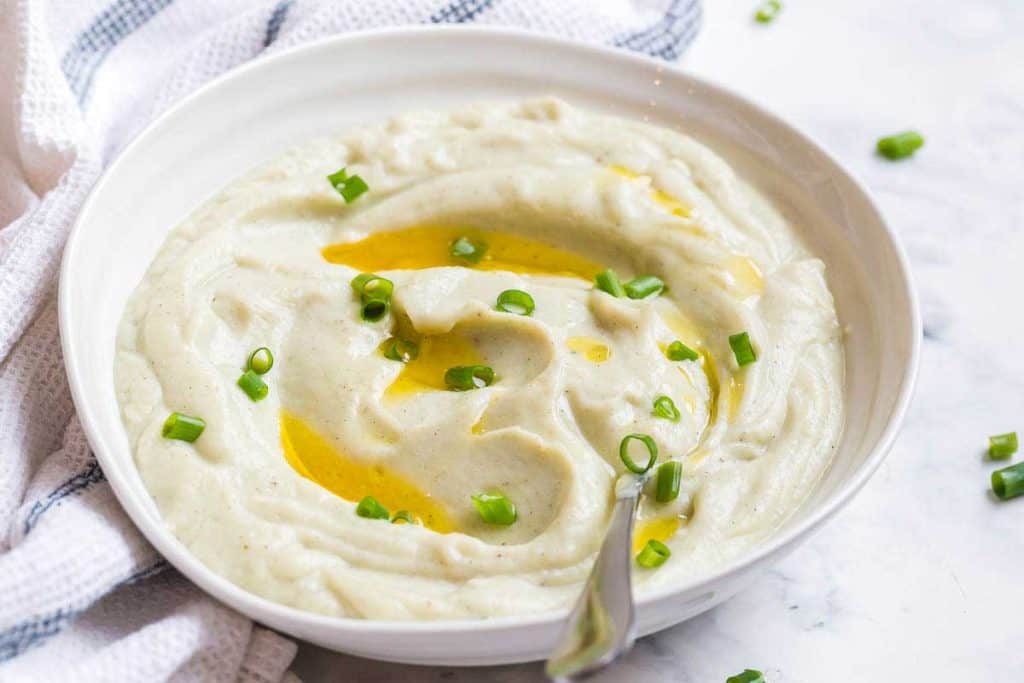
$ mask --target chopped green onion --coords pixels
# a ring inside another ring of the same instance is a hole
[[[535,308],[535,302],[531,295],[524,291],[520,290],[511,289],[501,292],[497,298],[496,306],[496,310],[504,312],[527,316],[531,315]]]
[[[678,422],[680,418],[680,413],[671,398],[663,395],[656,398],[653,403],[653,415],[665,419],[675,422]]]
[[[480,242],[475,242],[466,237],[460,237],[452,242],[450,246],[450,255],[455,258],[475,264],[479,262],[483,257],[487,249],[487,244]]]
[[[260,347],[251,353],[247,362],[247,369],[251,370],[257,374],[261,375],[265,374],[273,367],[274,359],[272,352],[266,347]]]
[[[197,440],[205,428],[206,424],[204,420],[200,418],[189,416],[173,411],[165,421],[162,428],[162,436],[165,438],[193,442]]]
[[[237,385],[255,402],[263,399],[268,395],[269,389],[268,385],[264,382],[260,375],[251,369],[244,372],[237,381]]]
[[[626,297],[626,291],[615,271],[610,268],[598,274],[595,278],[595,284],[596,288],[618,298]]]
[[[342,196],[346,203],[350,203],[369,189],[367,184],[360,176],[356,175],[349,176],[347,173],[347,168],[343,167],[338,171],[327,176],[328,180],[337,192]]]
[[[456,391],[464,391],[482,388],[491,384],[494,380],[495,375],[493,369],[487,366],[479,365],[471,366],[456,366],[447,370],[444,376],[445,383],[449,390]]]
[[[757,361],[757,356],[754,350],[747,332],[742,332],[729,336],[729,344],[732,349],[738,365],[741,367]]]
[[[471,497],[474,504],[482,520],[488,524],[506,526],[513,524],[517,519],[517,511],[515,506],[508,498],[501,494],[494,494],[482,493]]]
[[[1007,500],[1019,496],[1024,495],[1024,461],[1013,465],[993,472],[991,476],[991,487],[996,496],[1002,500]]]
[[[642,567],[650,569],[660,567],[671,555],[671,551],[663,542],[651,538],[636,556],[636,563]]]
[[[879,139],[876,146],[878,153],[890,160],[899,160],[913,155],[915,151],[924,145],[924,138],[918,133],[914,131],[907,131]]]
[[[391,360],[407,363],[417,358],[419,354],[419,346],[416,342],[396,337],[391,337],[382,342],[379,348],[382,354],[385,357]]]
[[[372,496],[365,496],[358,504],[356,508],[356,513],[358,516],[370,519],[382,519],[387,520],[390,516],[388,510]]]
[[[386,316],[390,309],[390,302],[394,287],[393,282],[387,279],[372,273],[362,273],[353,278],[351,285],[354,291],[360,296],[362,301],[361,316],[364,321],[371,322],[377,322]]]
[[[365,299],[375,299],[390,298],[393,292],[394,286],[392,281],[372,273],[361,273],[351,280],[351,285],[353,289],[357,294]]]
[[[756,9],[755,18],[759,23],[769,23],[774,20],[782,8],[782,3],[778,0],[766,0]]]
[[[408,510],[400,510],[391,517],[391,523],[395,524],[400,522],[408,524],[415,524],[418,522]]]
[[[651,275],[639,276],[624,284],[624,290],[627,296],[632,299],[643,299],[652,295],[656,296],[666,289],[664,282],[658,277]]]
[[[650,436],[643,434],[636,433],[625,436],[620,443],[619,452],[620,458],[628,470],[637,474],[642,474],[647,472],[655,464],[658,454],[658,449],[656,444]],[[648,459],[645,466],[637,464],[630,455],[629,450],[631,441],[640,441],[645,447],[648,454]]]
[[[680,490],[682,469],[682,463],[678,461],[668,461],[659,466],[657,473],[656,488],[656,501],[662,503],[669,502],[677,498]]]
[[[682,361],[697,360],[699,357],[699,353],[692,349],[679,340],[676,340],[669,344],[665,352],[667,358],[674,361]]]
[[[762,672],[749,669],[747,669],[739,674],[732,676],[727,679],[726,683],[766,683]]]
[[[373,299],[364,302],[361,308],[361,319],[367,322],[376,322],[384,318],[388,313],[390,309],[390,300],[386,299]]]
[[[990,444],[989,453],[991,459],[1006,459],[1018,451],[1018,438],[1016,432],[1011,432],[1005,434],[990,436],[989,439]]]

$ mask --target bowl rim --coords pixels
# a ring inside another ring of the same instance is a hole
[[[727,86],[681,69],[677,65],[625,50],[508,27],[455,25],[451,26],[416,26],[382,28],[332,35],[250,60],[207,82],[160,113],[126,144],[102,173],[79,210],[64,246],[58,290],[59,325],[64,363],[75,408],[86,437],[118,501],[136,527],[163,558],[211,596],[259,621],[266,614],[285,621],[333,631],[349,630],[366,634],[379,632],[395,635],[510,629],[548,624],[564,619],[567,608],[513,616],[412,621],[367,619],[324,615],[295,608],[269,600],[235,584],[203,565],[159,519],[151,524],[143,507],[133,497],[133,486],[112,461],[106,469],[110,447],[98,426],[91,400],[80,374],[79,360],[69,338],[74,313],[70,303],[71,276],[83,222],[125,156],[166,119],[226,83],[272,63],[284,61],[328,45],[448,34],[453,38],[461,35],[571,50],[596,59],[614,59],[633,65],[669,70],[713,94],[730,108],[746,109],[781,128],[818,153],[849,181],[885,234],[895,259],[901,287],[909,303],[910,349],[893,405],[884,429],[864,461],[835,492],[825,498],[799,522],[772,535],[749,552],[711,573],[676,585],[660,587],[636,599],[637,611],[672,594],[696,591],[735,576],[812,534],[849,502],[875,472],[895,442],[913,396],[919,368],[922,331],[920,306],[905,249],[864,183],[811,135]]]

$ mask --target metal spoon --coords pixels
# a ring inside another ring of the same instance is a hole
[[[631,648],[636,637],[634,606],[631,582],[632,552],[632,531],[640,494],[646,477],[625,473],[616,482],[616,500],[610,525],[587,582],[577,603],[569,615],[558,642],[546,664],[546,672],[551,678],[558,679],[587,675],[604,667]]]

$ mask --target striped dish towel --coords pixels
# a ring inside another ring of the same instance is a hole
[[[250,59],[332,34],[392,25],[464,23],[501,24],[625,48],[674,62],[693,38],[701,20],[698,0],[195,0],[0,0],[0,238],[0,681],[78,681],[245,680],[269,682],[285,679],[296,646],[205,596],[164,563],[123,514],[91,452],[73,411],[62,363],[55,304],[56,279],[62,246],[79,207],[103,168],[130,138],[167,106],[210,79]]]

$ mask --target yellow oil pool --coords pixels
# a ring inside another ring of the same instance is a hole
[[[454,523],[445,508],[402,475],[379,463],[365,463],[341,453],[296,415],[283,410],[280,416],[281,443],[286,460],[298,473],[345,500],[357,502],[367,495],[372,496],[393,513],[404,509],[421,520],[426,527],[441,533],[449,533],[455,529]]]
[[[589,361],[595,363],[602,363],[608,360],[611,355],[611,350],[602,340],[594,338],[582,336],[572,336],[567,338],[566,344],[570,351],[574,353],[583,355]]]
[[[669,194],[661,190],[652,187],[651,192],[652,199],[671,213],[676,216],[685,218],[690,216],[690,209],[676,198]],[[627,167],[615,164],[608,167],[615,174],[630,180],[642,177],[642,175]]]
[[[483,364],[484,362],[471,340],[457,330],[442,334],[418,337],[419,351],[417,358],[405,364],[397,377],[385,391],[385,398],[398,398],[425,391],[438,390],[446,390],[444,378],[445,373],[450,367]]]
[[[638,522],[634,530],[633,547],[633,552],[638,553],[650,539],[666,542],[677,532],[681,524],[681,519],[677,517],[661,517]]]
[[[333,244],[322,249],[322,256],[331,263],[347,265],[365,272],[450,266],[465,266],[480,270],[575,277],[591,281],[604,267],[578,254],[539,241],[508,233],[450,226],[418,226],[396,230],[377,232],[357,242]],[[461,237],[486,245],[486,251],[479,263],[473,264],[450,255],[450,244]]]

